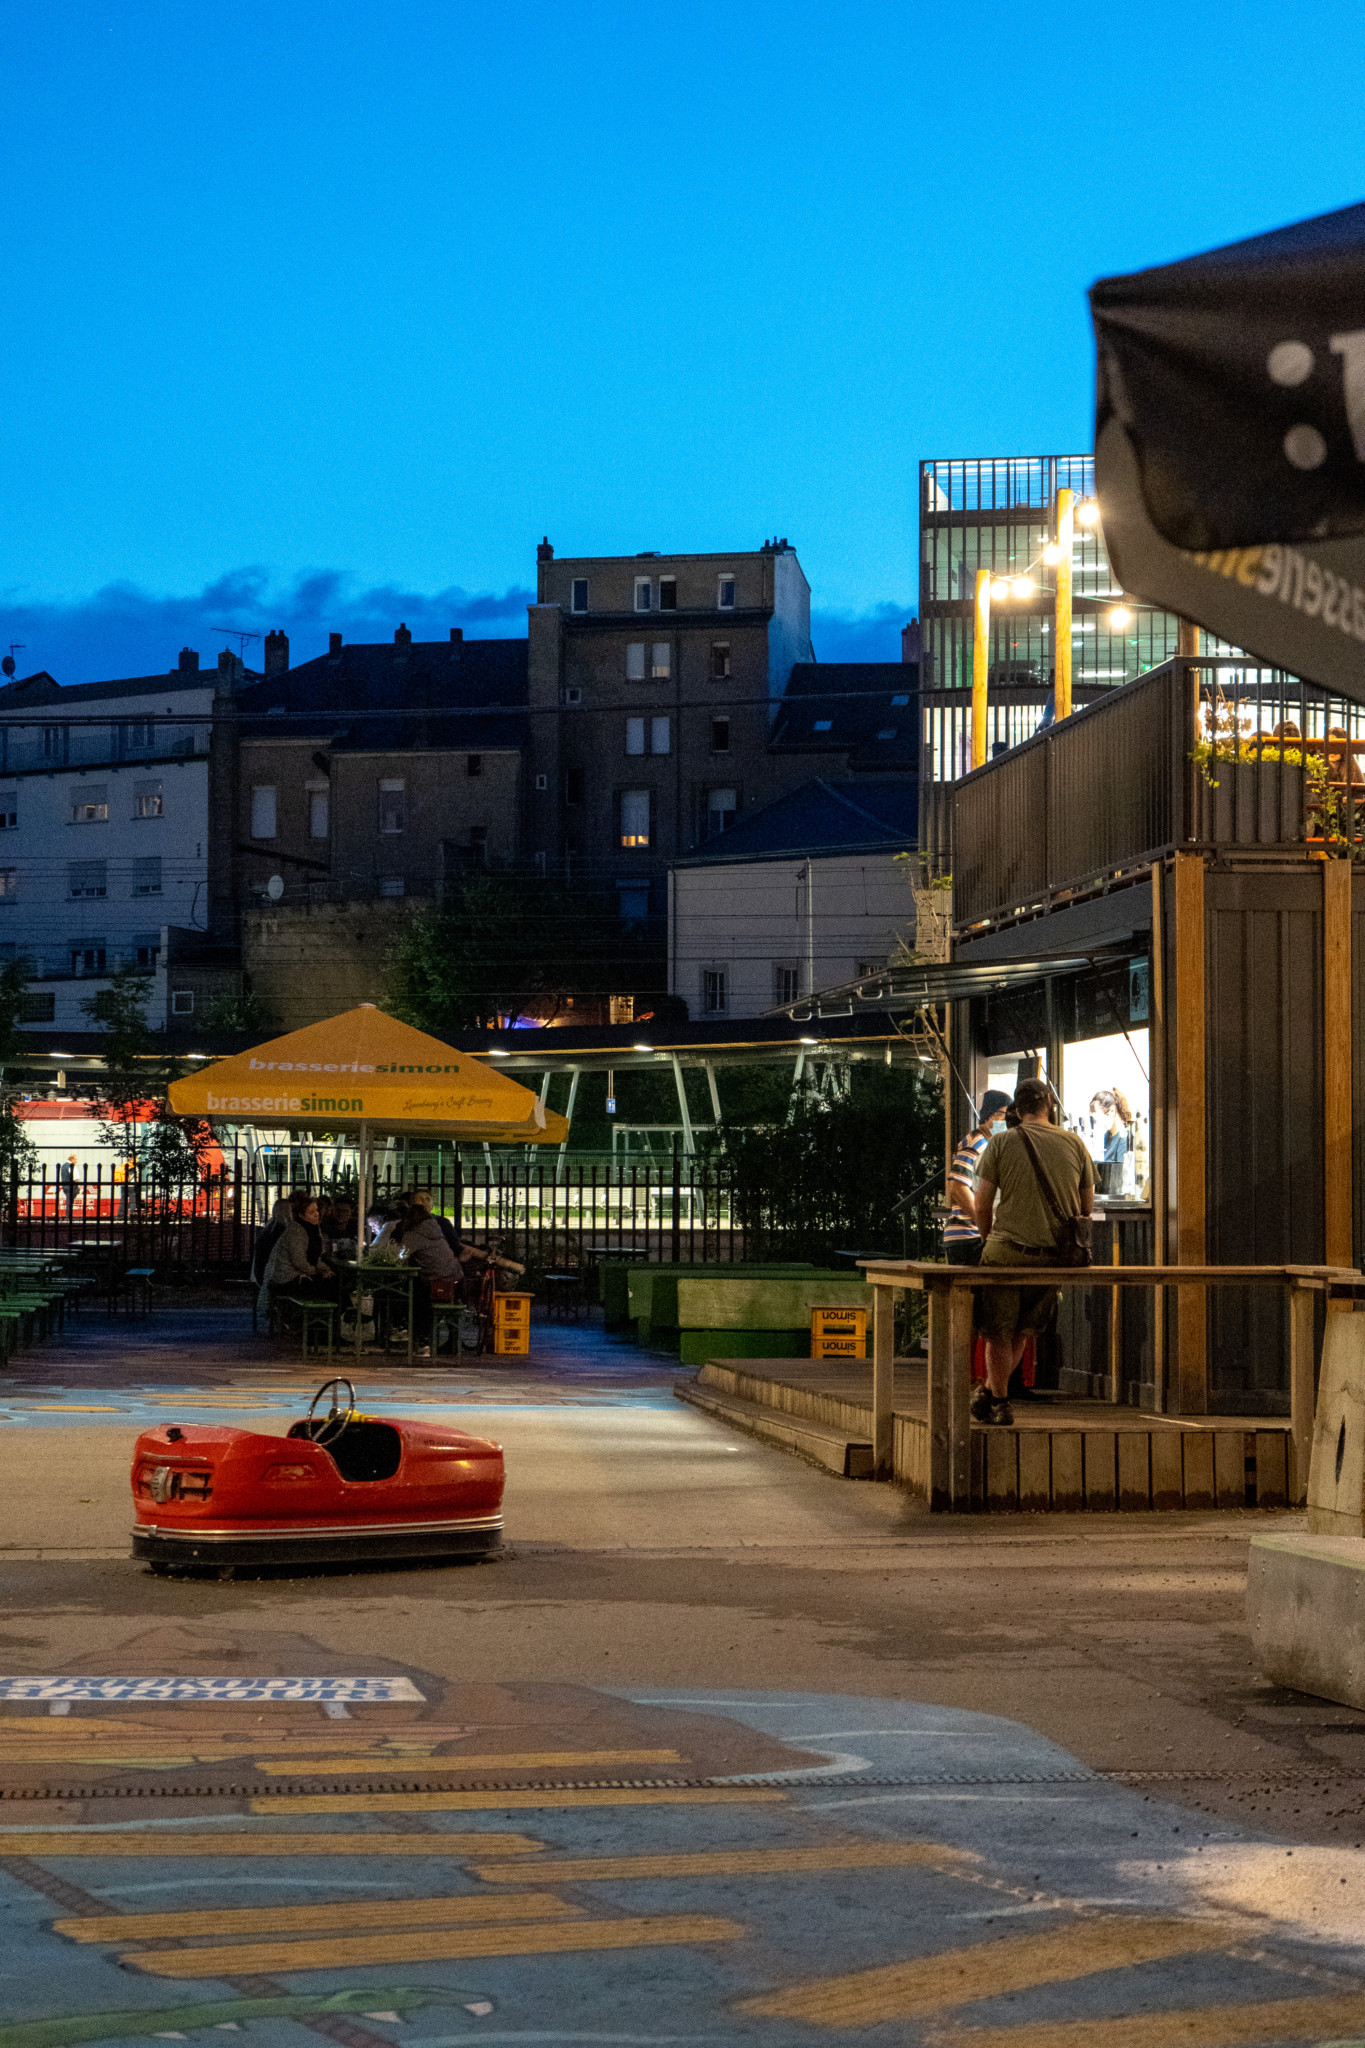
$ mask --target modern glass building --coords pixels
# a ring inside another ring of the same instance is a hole
[[[1070,488],[1081,508],[1073,543],[1073,702],[1078,706],[1137,677],[1177,653],[1177,617],[1135,600],[1115,585],[1098,523],[1086,523],[1085,507],[1095,494],[1092,454],[1019,458],[927,460],[920,464],[919,616],[921,643],[921,846],[935,855],[946,854],[944,789],[969,769],[975,580],[982,567],[998,578],[1027,579],[1033,589],[993,600],[989,662],[988,746],[993,754],[1029,738],[1046,717],[1054,683],[1053,622],[1055,572],[1043,555],[1053,541],[1056,493]],[[1206,635],[1204,650],[1213,656],[1237,652]]]

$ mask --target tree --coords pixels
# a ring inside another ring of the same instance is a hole
[[[24,1059],[27,1049],[21,1034],[30,970],[27,960],[15,959],[0,967],[0,1082],[6,1070]],[[0,1091],[0,1170],[7,1179],[15,1171],[22,1173],[32,1170],[38,1163],[38,1153],[15,1113],[15,1098],[9,1090]]]
[[[196,1177],[200,1156],[211,1134],[202,1120],[178,1118],[170,1109],[166,1092],[180,1070],[146,1022],[146,1008],[152,978],[146,971],[127,966],[116,969],[107,988],[81,1004],[85,1016],[103,1029],[103,1074],[95,1085],[98,1118],[103,1137],[125,1166],[147,1172],[153,1181],[165,1183]]]
[[[212,996],[201,1006],[198,1020],[201,1030],[208,1035],[242,1037],[259,1040],[279,1033],[281,1026],[278,1018],[254,991],[245,990],[236,994],[221,993]]]

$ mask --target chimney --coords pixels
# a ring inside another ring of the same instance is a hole
[[[920,625],[917,619],[912,619],[902,629],[901,637],[902,647],[902,662],[908,664],[919,663],[921,651]]]
[[[181,649],[178,659],[178,672],[186,674],[194,674],[198,672],[199,666],[199,653],[186,646]]]
[[[329,655],[334,658],[340,655],[343,643],[343,635],[339,632],[330,632],[329,637]]]
[[[396,650],[403,654],[411,646],[412,636],[405,623],[400,623],[394,634],[394,642]]]
[[[289,641],[287,635],[278,629],[268,633],[265,638],[263,672],[266,677],[282,675],[289,670]]]
[[[458,627],[452,627],[450,630],[450,643],[453,645],[460,645],[463,640],[463,629]]]
[[[225,647],[218,655],[217,666],[219,687],[230,689],[242,680],[244,668],[241,658]]]
[[[537,561],[542,563],[552,560],[554,556],[554,549],[547,536],[542,539],[537,549]]]

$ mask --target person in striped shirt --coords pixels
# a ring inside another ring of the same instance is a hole
[[[981,1099],[978,1126],[966,1134],[955,1151],[947,1178],[947,1201],[949,1212],[943,1227],[943,1241],[947,1262],[958,1266],[974,1266],[980,1263],[983,1240],[977,1227],[974,1212],[976,1169],[992,1135],[1004,1129],[1004,1113],[1009,1104],[1010,1096],[998,1090],[988,1090]]]

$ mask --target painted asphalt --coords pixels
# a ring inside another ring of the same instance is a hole
[[[705,1786],[661,1783],[562,1792],[343,1794],[200,1803],[198,1811],[74,1821],[35,1802],[0,1807],[0,2048],[59,2048],[64,2042],[243,2039],[255,2048],[305,2048],[322,2037],[364,2048],[381,2041],[436,2048],[467,2042],[751,2043],[796,2048],[824,2040],[946,2044],[946,2048],[1213,2048],[1365,2039],[1365,1851],[1294,1849],[1191,1816],[1096,1777],[1056,1745],[1005,1719],[901,1701],[814,1695],[621,1688],[602,1697],[642,1713],[663,1751],[698,1714],[791,1747],[792,1762]]]

